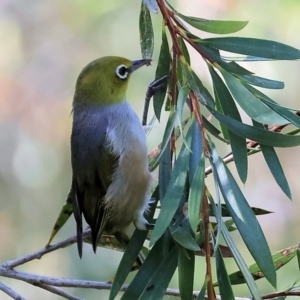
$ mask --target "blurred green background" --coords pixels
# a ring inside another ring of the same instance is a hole
[[[68,192],[71,178],[69,139],[71,127],[71,104],[76,78],[83,67],[96,58],[106,55],[119,55],[134,59],[140,58],[138,22],[140,1],[134,0],[67,0],[63,1],[57,0],[2,0],[0,4],[0,194],[0,262],[14,259],[43,247],[47,241],[53,225]],[[277,186],[260,154],[253,156],[249,159],[249,178],[243,190],[251,205],[271,210],[275,213],[259,218],[272,252],[298,243],[300,231],[299,211],[300,205],[299,164],[299,148],[277,150],[290,185],[294,201],[290,202]],[[239,35],[276,40],[300,48],[299,30],[300,24],[300,2],[295,0],[250,1],[242,0],[188,0],[171,2],[183,14],[215,19],[250,20],[249,24]],[[29,272],[48,276],[105,281],[114,275],[121,257],[121,253],[99,249],[95,256],[89,246],[84,247],[84,255],[82,261],[78,258],[76,246],[54,252],[19,269]],[[300,107],[299,96],[300,62],[262,62],[250,64],[250,69],[259,75],[286,82],[285,90],[267,92],[273,99],[286,106]],[[138,114],[142,113],[144,95],[147,85],[154,77],[160,42],[161,15],[152,15],[155,33],[155,47],[153,67],[140,69],[138,75],[134,75],[129,88],[128,97]],[[15,280],[0,278],[27,299],[59,299],[55,295]],[[278,271],[278,287],[283,288],[293,281],[298,272],[296,261]],[[86,299],[107,299],[108,291],[97,291],[68,289],[68,291]],[[208,73],[198,55],[192,50],[193,66],[205,83],[210,84]],[[164,127],[158,124],[149,135],[149,150],[159,143]],[[53,242],[69,237],[75,233],[75,225],[72,217]],[[194,289],[199,289],[203,282],[203,258],[198,259],[199,269]],[[241,248],[249,264],[253,262],[238,234],[234,233],[234,238]],[[270,285],[262,279],[258,284],[263,294],[272,291]],[[249,294],[244,284],[234,288],[240,297]],[[236,267],[229,258],[228,271],[235,271]],[[177,280],[175,276],[170,287],[177,287]],[[1,294],[0,299],[9,299],[7,295]],[[203,37],[210,35],[193,31]]]

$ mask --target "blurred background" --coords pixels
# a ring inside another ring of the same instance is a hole
[[[51,0],[1,0],[0,5],[0,208],[0,261],[12,260],[41,248],[46,244],[55,221],[68,193],[71,177],[69,142],[72,119],[70,113],[76,78],[85,65],[96,58],[106,55],[117,55],[135,59],[140,58],[138,21],[141,1],[133,0],[75,0]],[[249,175],[247,183],[242,188],[251,205],[271,210],[273,214],[259,218],[272,252],[299,243],[300,225],[298,213],[300,208],[299,159],[299,148],[277,150],[292,192],[293,203],[286,197],[276,184],[260,154],[253,156],[249,159]],[[300,48],[299,29],[300,2],[295,0],[252,1],[240,0],[187,0],[170,2],[183,14],[210,19],[250,20],[248,26],[241,32],[234,35],[272,39]],[[105,281],[114,276],[122,254],[100,248],[95,256],[89,246],[85,247],[82,261],[78,258],[76,246],[72,246],[53,253],[19,268],[32,273],[56,277]],[[292,107],[299,107],[300,62],[261,62],[251,64],[249,69],[261,76],[286,82],[285,90],[266,91],[268,95],[281,104]],[[128,98],[141,117],[144,95],[148,84],[154,77],[160,43],[161,15],[152,15],[155,33],[155,47],[153,67],[139,69],[139,75],[134,75],[129,86]],[[27,299],[59,299],[54,295],[16,280],[1,278],[0,280],[7,284]],[[293,282],[298,272],[296,260],[278,272],[278,286],[281,290]],[[107,299],[108,292],[74,289],[67,290],[84,299]],[[198,56],[192,54],[193,66],[203,81],[210,85],[207,71]],[[55,243],[76,233],[73,216],[55,238]],[[158,124],[149,135],[149,150],[160,142],[163,126]],[[195,284],[195,289],[202,287],[204,271],[201,267],[204,259],[198,258],[199,270]],[[239,244],[249,264],[253,262],[237,232],[232,235]],[[273,290],[266,281],[262,280],[257,283],[263,294]],[[250,295],[245,284],[234,288],[239,296]],[[227,259],[229,272],[237,270],[232,260]],[[177,287],[177,279],[175,275],[170,287]],[[195,31],[199,36],[205,37],[210,35]],[[7,295],[1,294],[0,299],[9,299]]]

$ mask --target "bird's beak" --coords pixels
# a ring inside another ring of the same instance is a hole
[[[150,59],[142,59],[140,60],[134,60],[132,61],[132,65],[129,69],[130,74],[131,73],[143,66],[145,65],[149,65],[150,64],[152,60]]]

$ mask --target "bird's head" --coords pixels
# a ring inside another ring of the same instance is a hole
[[[147,59],[136,60],[132,61],[125,58],[113,56],[107,56],[95,60],[88,64],[81,72],[77,80],[74,99],[74,103],[107,105],[108,104],[115,104],[119,103],[125,99],[128,85],[128,81],[132,72],[144,65],[150,64],[151,60]]]

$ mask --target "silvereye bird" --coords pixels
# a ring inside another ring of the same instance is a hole
[[[145,132],[138,117],[126,99],[126,92],[131,73],[144,65],[150,64],[151,59],[132,60],[120,57],[107,56],[96,60],[87,65],[80,74],[77,80],[73,104],[73,125],[71,139],[71,159],[73,172],[72,183],[72,195],[74,216],[77,224],[77,241],[79,256],[82,257],[82,214],[91,229],[91,236],[94,253],[96,252],[97,242],[103,233],[114,235],[123,244],[127,244],[129,239],[124,230],[133,222],[136,228],[146,230],[150,225],[144,217],[144,213],[148,208],[152,177],[148,169],[148,162]]]

